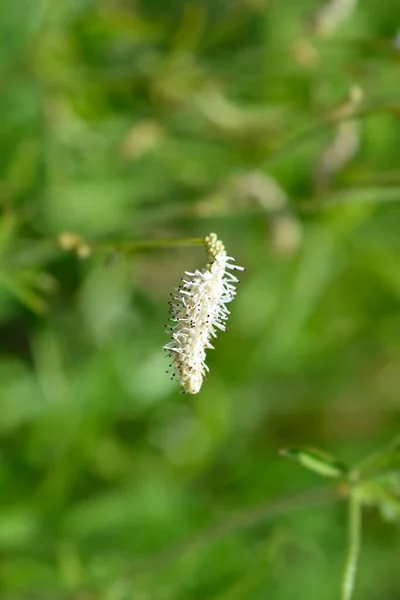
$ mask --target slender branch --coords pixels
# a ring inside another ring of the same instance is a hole
[[[222,538],[254,526],[260,523],[274,519],[294,511],[332,503],[342,499],[340,491],[331,486],[327,486],[288,495],[268,502],[262,505],[239,511],[231,515],[225,520],[207,528],[190,538],[179,541],[161,550],[148,558],[139,559],[129,570],[140,573],[157,568],[164,568],[188,553],[200,551],[203,547],[211,544]]]
[[[363,118],[373,114],[385,112],[395,114],[399,107],[399,99],[395,98],[381,104],[373,104],[368,106],[364,106],[360,108],[350,112],[336,116],[329,115],[319,121],[304,131],[294,135],[282,144],[279,148],[275,150],[260,164],[258,168],[265,167],[272,163],[286,157],[286,155],[298,149],[299,146],[313,139],[320,134],[324,133],[326,130],[336,126],[341,123],[354,119]]]
[[[62,250],[74,252],[79,258],[87,258],[94,252],[103,252],[107,254],[123,253],[128,254],[141,250],[164,247],[190,246],[193,245],[204,245],[204,238],[179,238],[173,239],[169,238],[132,241],[100,242],[89,242],[76,233],[70,232],[63,232],[58,237],[57,243]]]
[[[90,244],[90,248],[94,250],[103,250],[109,252],[126,252],[124,253],[134,252],[138,250],[162,247],[175,247],[179,246],[204,245],[204,238],[179,238],[177,239],[161,239],[133,241],[110,243],[98,243]]]
[[[354,588],[355,581],[359,557],[361,540],[362,510],[361,502],[358,496],[356,489],[353,490],[349,497],[349,519],[348,523],[349,527],[348,534],[348,551],[344,571],[342,591],[342,600],[351,600]]]

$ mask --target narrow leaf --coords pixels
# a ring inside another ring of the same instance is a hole
[[[347,467],[344,465],[334,457],[317,449],[307,448],[293,448],[291,449],[280,450],[280,454],[297,462],[312,471],[324,477],[335,478],[343,476],[347,473]]]

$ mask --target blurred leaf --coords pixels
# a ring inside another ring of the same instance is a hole
[[[316,449],[304,448],[291,448],[293,449],[281,450],[280,454],[293,460],[310,470],[324,477],[336,478],[345,476],[348,470],[346,466],[339,462],[336,458]]]
[[[15,232],[16,228],[17,219],[15,214],[11,212],[5,212],[2,217],[0,221],[0,260],[3,260],[2,256],[7,249],[12,239]]]
[[[376,507],[380,512],[383,519],[387,521],[394,521],[400,519],[400,478],[398,476],[380,480],[376,480],[362,483],[357,486],[357,492],[363,504]]]
[[[30,281],[26,281],[26,278],[22,275],[18,273],[7,273],[3,271],[0,274],[0,285],[2,284],[15,298],[30,310],[39,315],[45,314],[47,310],[47,304],[43,297],[36,292]]]
[[[39,524],[36,515],[28,508],[14,508],[13,510],[3,511],[0,518],[0,547],[4,551],[17,547],[23,548],[28,544],[32,544],[39,532]]]
[[[15,195],[26,192],[34,183],[36,178],[40,160],[40,147],[38,141],[34,139],[25,139],[20,144],[15,153],[14,159],[10,166],[7,174],[7,178],[12,190]]]
[[[370,479],[374,477],[378,477],[387,473],[396,472],[400,472],[400,440],[391,444],[387,447],[375,453],[370,457],[365,458],[358,467],[358,470],[362,476]]]

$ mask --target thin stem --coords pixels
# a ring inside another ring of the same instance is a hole
[[[202,238],[152,239],[148,240],[112,242],[90,242],[73,232],[63,232],[58,236],[57,244],[62,250],[76,253],[79,258],[87,258],[94,252],[104,252],[110,255],[118,253],[123,253],[127,254],[141,250],[164,247],[188,246],[195,245],[204,245],[206,239]]]
[[[139,559],[137,563],[131,566],[130,570],[139,573],[158,568],[164,568],[184,555],[194,552],[198,552],[202,549],[214,543],[220,539],[292,512],[296,510],[302,510],[335,502],[341,500],[341,496],[335,488],[324,486],[324,487],[285,496],[271,500],[264,504],[236,512],[223,521],[206,528],[188,539],[184,539],[166,547],[152,556]]]
[[[90,244],[90,248],[94,250],[103,250],[109,252],[134,252],[138,250],[151,248],[184,246],[199,245],[204,245],[204,238],[179,238],[177,239],[159,239],[122,242],[110,243],[98,243]]]
[[[258,168],[265,167],[272,163],[283,158],[289,153],[295,151],[298,147],[307,142],[329,129],[346,121],[366,117],[370,115],[383,112],[394,113],[398,108],[398,100],[394,99],[384,103],[361,107],[345,114],[340,114],[336,116],[329,115],[319,121],[304,131],[294,136],[282,144],[281,147],[274,151],[260,164]]]
[[[349,527],[348,534],[348,550],[343,579],[342,596],[342,600],[351,600],[354,588],[357,568],[359,557],[361,541],[362,507],[356,489],[354,489],[349,497],[349,519],[348,523]]]

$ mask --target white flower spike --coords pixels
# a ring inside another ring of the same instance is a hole
[[[210,342],[212,337],[217,337],[217,330],[226,331],[226,322],[228,318],[229,312],[225,305],[233,300],[236,294],[235,284],[239,281],[229,270],[244,270],[244,268],[229,263],[235,260],[226,254],[224,245],[217,237],[216,233],[212,233],[204,239],[208,259],[208,263],[202,271],[197,270],[193,273],[186,272],[181,285],[175,289],[170,306],[172,324],[168,327],[167,332],[173,340],[164,346],[172,360],[170,367],[174,369],[172,377],[177,379],[183,388],[183,393],[197,394],[200,390],[206,373],[209,369],[205,363],[206,355],[206,349],[213,348]]]

